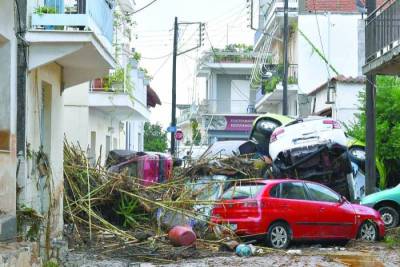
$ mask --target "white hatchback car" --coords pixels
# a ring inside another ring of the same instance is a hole
[[[324,184],[345,196],[350,200],[354,200],[356,197],[354,193],[354,185],[351,162],[349,156],[347,146],[347,139],[341,125],[337,121],[324,117],[306,117],[308,118],[298,119],[284,126],[279,127],[275,129],[270,138],[269,152],[274,164],[273,165],[275,175],[281,178],[285,177],[296,178],[315,181]]]

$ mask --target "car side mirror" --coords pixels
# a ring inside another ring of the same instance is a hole
[[[240,145],[238,149],[241,155],[256,153],[257,151],[257,147],[254,141],[248,141]]]

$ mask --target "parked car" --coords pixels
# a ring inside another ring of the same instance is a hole
[[[388,228],[395,227],[399,225],[400,203],[400,184],[396,186],[396,187],[378,192],[367,196],[362,199],[360,204],[376,209],[380,213],[383,221]]]
[[[173,161],[171,155],[163,153],[153,152],[136,152],[124,150],[114,150],[109,152],[106,162],[106,167],[108,171],[117,173],[126,172],[126,175],[137,178],[142,185],[147,186],[157,183],[161,183],[171,179],[172,177]]]
[[[385,233],[385,227],[379,213],[371,208],[350,203],[346,199],[327,187],[317,183],[307,181],[290,179],[286,180],[260,180],[253,182],[239,182],[230,188],[222,195],[221,200],[214,208],[212,212],[212,222],[228,227],[240,236],[262,236],[269,246],[280,249],[287,248],[292,240],[348,240],[358,238],[369,241],[373,241],[383,238]]]
[[[322,117],[307,117],[309,118],[298,119],[290,123],[275,129],[270,138],[270,143],[269,152],[273,162],[275,176],[280,178],[287,177],[310,180],[324,184],[352,201],[355,200],[354,186],[351,162],[349,156],[347,146],[347,139],[344,132],[339,123],[333,120]]]

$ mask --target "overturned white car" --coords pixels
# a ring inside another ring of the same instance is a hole
[[[273,162],[274,174],[278,177],[286,177],[313,180],[326,185],[345,196],[350,200],[354,200],[358,197],[354,189],[353,169],[349,157],[347,143],[347,139],[343,130],[338,122],[329,118],[319,117],[309,117],[296,120],[290,123],[275,129],[270,138],[269,153]]]

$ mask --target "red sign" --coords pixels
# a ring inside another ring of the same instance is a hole
[[[175,139],[179,141],[183,139],[184,136],[182,131],[181,130],[177,130],[175,134]]]

